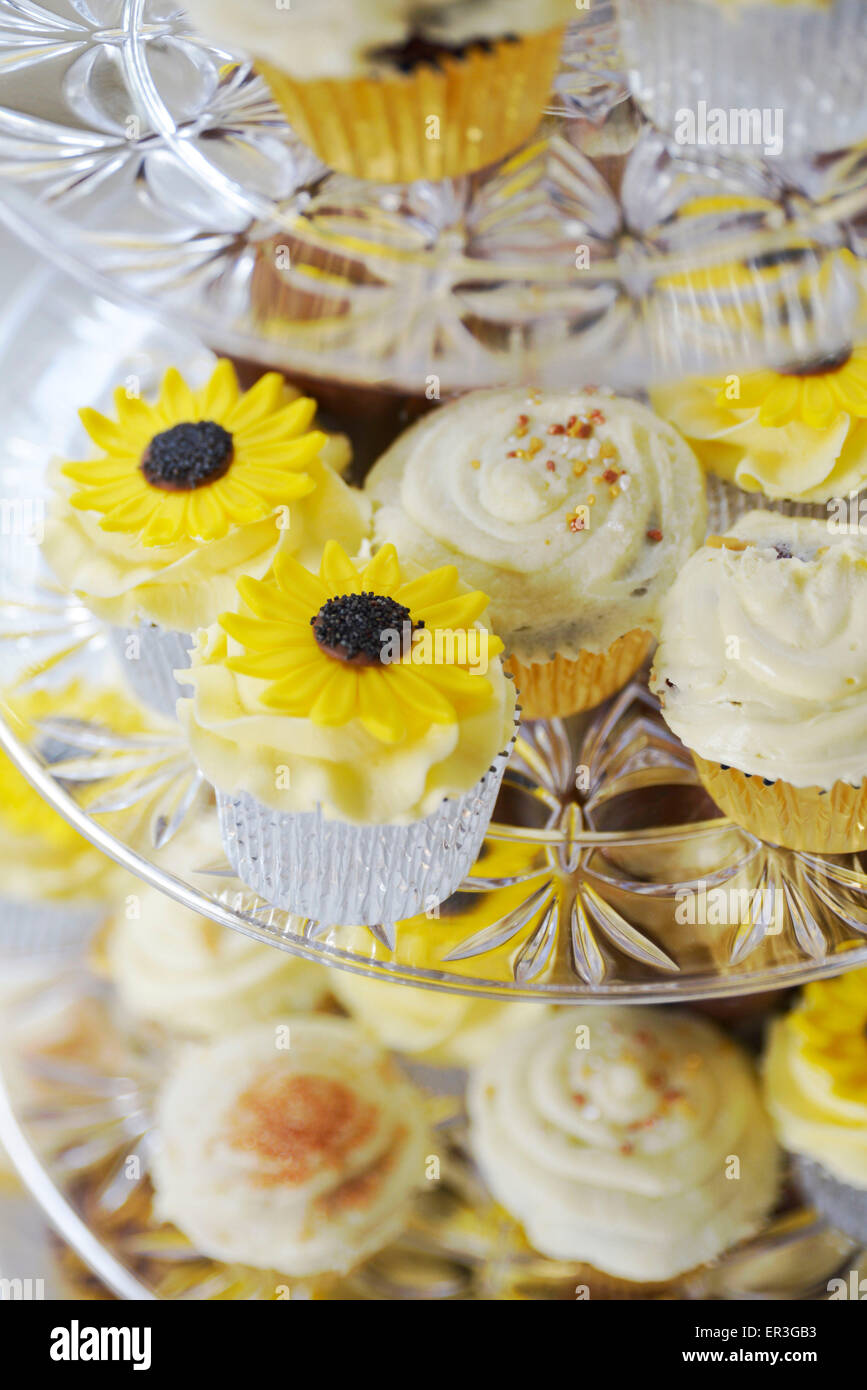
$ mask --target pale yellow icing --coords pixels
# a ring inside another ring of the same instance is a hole
[[[653,406],[676,426],[691,444],[703,465],[710,471],[748,491],[759,492],[772,499],[788,498],[817,504],[862,489],[867,481],[867,421],[841,410],[825,428],[814,428],[798,419],[773,427],[760,422],[758,408],[741,409],[735,401],[719,403],[720,382],[689,378],[681,383],[653,390]]]
[[[495,1197],[522,1223],[531,1245],[552,1258],[584,1261],[610,1274],[633,1281],[664,1281],[710,1260],[760,1227],[774,1204],[779,1181],[777,1149],[747,1057],[707,1022],[674,1012],[597,1006],[571,1010],[505,1041],[473,1075],[468,1096],[472,1150]]]
[[[741,518],[728,535],[755,543],[741,550],[705,547],[685,564],[667,599],[651,684],[662,699],[665,721],[690,749],[706,759],[797,786],[830,788],[838,779],[858,784],[867,772],[867,646],[864,641],[864,615],[867,610],[867,535],[836,532],[826,522],[755,511]],[[794,558],[778,559],[774,544],[789,546]]]
[[[530,394],[522,390],[474,392],[433,412],[402,435],[371,471],[366,487],[375,504],[375,543],[394,542],[399,552],[427,567],[454,562],[465,580],[490,595],[490,618],[508,651],[525,660],[606,650],[617,638],[638,627],[656,633],[659,602],[683,563],[703,539],[706,513],[701,472],[693,454],[674,429],[637,402],[597,392]],[[587,438],[548,432],[575,417],[596,419]],[[582,506],[587,508],[584,529],[572,529],[571,520]]]
[[[502,1003],[404,986],[367,978],[347,971],[334,971],[332,983],[336,996],[357,1022],[386,1047],[414,1055],[429,1063],[466,1067],[480,1063],[513,1032],[539,1020],[549,1012],[545,1005]],[[435,924],[430,923],[428,930],[435,930]]]
[[[159,1217],[176,1223],[202,1252],[218,1259],[266,1267],[293,1277],[348,1270],[398,1235],[406,1220],[413,1193],[424,1185],[428,1135],[423,1097],[358,1029],[346,1021],[302,1016],[288,1020],[288,1037],[269,1024],[258,1025],[206,1046],[186,1047],[164,1086],[158,1104],[159,1145],[153,1168]],[[265,1096],[259,1128],[243,1100],[254,1089]]]

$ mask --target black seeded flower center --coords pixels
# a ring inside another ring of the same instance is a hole
[[[311,620],[315,639],[324,652],[335,658],[354,665],[369,666],[388,664],[405,653],[413,631],[424,623],[413,623],[409,609],[392,598],[369,592],[364,592],[333,597],[328,600]]]
[[[781,374],[786,376],[803,377],[827,375],[838,371],[848,363],[852,355],[852,348],[846,348],[840,352],[813,359],[801,365],[783,370]]]
[[[181,423],[153,437],[142,458],[141,469],[149,485],[169,491],[188,491],[213,483],[226,474],[233,460],[234,442],[231,434],[214,421]]]

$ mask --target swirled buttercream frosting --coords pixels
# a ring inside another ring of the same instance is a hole
[[[174,1034],[208,1038],[262,1019],[276,1018],[311,1009],[328,994],[328,975],[321,966],[254,941],[222,927],[149,887],[139,891],[135,915],[121,909],[112,923],[106,951],[110,974],[124,1007],[132,1016],[158,1024]]]
[[[347,1021],[296,1016],[285,1026],[259,1025],[206,1045],[184,1048],[158,1100],[159,1142],[154,1164],[157,1209],[162,1219],[174,1222],[203,1253],[300,1277],[348,1270],[398,1235],[404,1224],[414,1192],[422,1186],[428,1137],[423,1098],[402,1076],[394,1064]]]
[[[469,1094],[472,1149],[493,1195],[522,1223],[531,1244],[548,1257],[585,1262],[605,1273],[636,1282],[664,1281],[704,1263],[759,1228],[774,1203],[778,1183],[778,1152],[747,1057],[708,1022],[670,1011],[605,1007],[571,1011],[506,1040],[472,1076]]]
[[[375,507],[375,543],[394,542],[401,553],[426,566],[454,562],[466,580],[489,594],[491,620],[510,653],[525,661],[605,651],[616,639],[637,628],[656,633],[659,603],[689,554],[702,542],[706,516],[702,475],[693,454],[675,430],[638,402],[599,392],[544,394],[502,390],[473,392],[425,417],[398,439],[371,471],[366,485]]]
[[[703,758],[772,780],[781,779],[797,787],[829,788],[838,780],[858,785],[867,771],[867,645],[864,640],[864,616],[867,605],[867,536],[851,526],[754,510],[741,518],[728,534],[696,553],[684,566],[667,599],[651,685],[661,698],[666,722],[688,747]]]

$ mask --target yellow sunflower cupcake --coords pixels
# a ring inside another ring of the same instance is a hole
[[[421,6],[413,0],[302,0],[277,6],[270,0],[190,0],[189,14],[202,33],[236,51],[249,52],[297,134],[324,162],[348,175],[393,182],[456,177],[500,160],[527,140],[539,123],[552,86],[565,29],[576,13],[570,0],[537,0],[531,7],[518,0],[438,0]]]
[[[238,605],[198,640],[189,677],[194,698],[179,702],[178,714],[200,767],[216,788],[225,850],[239,878],[270,903],[324,922],[368,925],[400,919],[436,905],[454,892],[477,857],[515,735],[515,693],[498,657],[503,646],[481,620],[489,599],[465,588],[451,565],[428,573],[401,562],[390,544],[369,561],[353,561],[337,542],[327,543],[318,576],[281,549],[266,580],[244,578],[238,584]]]
[[[0,875],[3,885],[0,897],[0,948],[54,949],[85,937],[103,916],[120,872],[113,863],[93,847],[46,802],[5,754],[0,752]],[[91,687],[77,681],[63,687],[6,693],[2,704],[18,737],[40,743],[44,760],[54,763],[71,754],[58,738],[42,738],[38,728],[42,720],[67,716],[74,709],[77,721],[107,727],[116,732],[141,730],[145,727],[140,709],[118,692]]]
[[[694,378],[653,391],[653,406],[686,437],[706,470],[749,492],[759,492],[770,498],[819,504],[860,491],[867,483],[867,345],[788,371],[766,370],[711,379]]]
[[[860,1242],[867,1242],[867,970],[858,970],[833,980],[812,983],[805,989],[802,999],[789,1015],[773,1025],[764,1066],[766,1102],[783,1144],[795,1157],[795,1170],[799,1183],[814,1206],[836,1226]]]
[[[166,371],[157,400],[153,404],[116,389],[114,419],[86,408],[80,418],[99,456],[58,465],[56,498],[46,530],[44,552],[57,577],[109,625],[126,675],[137,694],[160,713],[172,715],[179,690],[172,672],[189,665],[190,632],[214,622],[219,611],[232,601],[235,583],[242,574],[264,575],[278,544],[306,564],[317,565],[326,539],[334,536],[354,549],[361,543],[368,525],[368,504],[338,476],[348,460],[348,444],[312,427],[317,403],[296,393],[278,373],[268,373],[243,394],[231,362],[220,360],[205,385],[195,390],[174,367]]]

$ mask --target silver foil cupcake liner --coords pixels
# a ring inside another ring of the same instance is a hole
[[[783,516],[812,518],[828,523],[830,514],[828,505],[767,498],[760,492],[747,491],[709,472],[706,476],[706,489],[708,509],[708,534],[723,534],[744,515],[753,510],[774,511]]]
[[[176,717],[176,700],[193,695],[192,687],[177,682],[174,671],[189,668],[193,639],[190,634],[162,628],[154,624],[144,623],[138,626],[126,628],[118,626],[110,627],[110,639],[128,685],[140,701],[158,713],[172,719]],[[134,647],[130,642],[131,637],[137,639]]]
[[[821,1165],[798,1154],[794,1159],[794,1172],[799,1188],[815,1210],[839,1230],[857,1241],[867,1244],[867,1187],[857,1188],[838,1180]]]
[[[319,808],[312,812],[282,813],[264,805],[246,792],[227,794],[216,790],[224,850],[237,876],[262,899],[279,908],[330,925],[372,925],[395,922],[435,908],[456,891],[477,859],[493,811],[512,744],[472,789],[460,797],[445,799],[431,815],[407,825],[357,825],[325,818]]]
[[[867,9],[862,0],[834,0],[829,4],[781,4],[766,0],[737,6],[717,0],[617,0],[621,38],[633,96],[653,123],[685,145],[711,145],[710,154],[719,154],[718,146],[751,159],[789,157],[849,147],[867,138],[867,107],[863,95],[863,75],[867,57]],[[743,132],[740,113],[757,112],[758,124]],[[684,138],[693,118],[695,139]]]
[[[14,956],[18,957],[73,953],[79,952],[105,917],[106,907],[95,902],[73,903],[62,901],[28,902],[0,897],[0,956]]]

